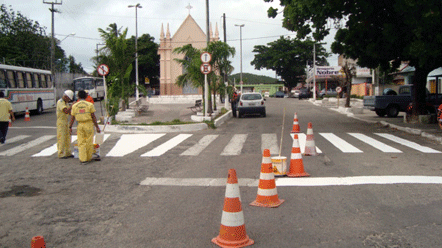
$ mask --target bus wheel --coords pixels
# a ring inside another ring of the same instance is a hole
[[[42,101],[40,100],[38,100],[37,103],[37,110],[36,110],[38,115],[42,114],[44,110],[43,107]]]

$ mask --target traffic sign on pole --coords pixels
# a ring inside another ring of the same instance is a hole
[[[212,71],[211,65],[209,64],[203,63],[200,68],[200,69],[202,73],[207,75],[208,74]]]
[[[209,63],[211,61],[212,57],[212,55],[208,52],[203,52],[201,55],[201,61],[204,63]]]
[[[102,64],[98,66],[97,71],[100,76],[106,76],[109,72],[109,67],[107,65],[103,64]]]
[[[339,93],[343,90],[342,89],[341,87],[336,87],[336,92]]]

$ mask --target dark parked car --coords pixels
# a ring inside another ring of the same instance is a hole
[[[304,89],[306,88],[302,89],[301,88],[298,98],[301,99],[305,98],[307,99],[312,97],[312,92],[308,89]]]
[[[274,96],[277,98],[284,98],[285,95],[284,92],[280,91],[277,91]]]

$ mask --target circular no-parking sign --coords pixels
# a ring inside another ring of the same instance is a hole
[[[342,89],[341,87],[336,87],[336,92],[339,93],[343,90]]]
[[[98,74],[102,76],[106,76],[109,72],[109,67],[107,65],[103,64],[102,64],[98,66],[97,70]]]

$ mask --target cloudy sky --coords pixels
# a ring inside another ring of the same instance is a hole
[[[128,37],[135,36],[135,9],[127,6],[140,3],[142,8],[138,10],[138,36],[147,33],[156,38],[155,42],[159,43],[161,24],[165,26],[169,23],[171,35],[175,33],[189,13],[188,4],[192,6],[190,13],[204,31],[206,30],[206,0],[134,0],[130,1],[124,0],[0,0],[0,3],[11,6],[14,11],[20,12],[28,18],[39,23],[47,28],[47,34],[51,34],[51,13],[48,9],[52,6],[42,2],[62,2],[54,7],[62,13],[55,13],[55,30],[56,38],[63,40],[61,44],[67,55],[73,55],[77,62],[81,62],[87,72],[92,72],[94,68],[91,59],[96,53],[97,44],[103,43],[98,32],[98,28],[104,29],[112,23],[116,23],[119,27],[128,28]],[[250,63],[254,57],[252,50],[255,45],[264,45],[277,39],[282,35],[293,35],[295,34],[281,27],[281,16],[271,19],[267,17],[267,9],[272,6],[276,8],[280,6],[277,0],[272,3],[267,3],[262,0],[229,0],[215,1],[211,0],[209,4],[210,18],[213,28],[218,24],[221,41],[223,40],[222,15],[226,14],[227,43],[237,49],[237,55],[231,60],[235,69],[233,73],[240,73],[240,28],[234,24],[246,24],[242,29],[243,60],[242,58],[243,72],[265,75],[275,77],[275,72],[266,70],[256,71]],[[337,65],[337,56],[333,55],[329,60],[330,65]],[[75,35],[67,36],[74,33]]]

